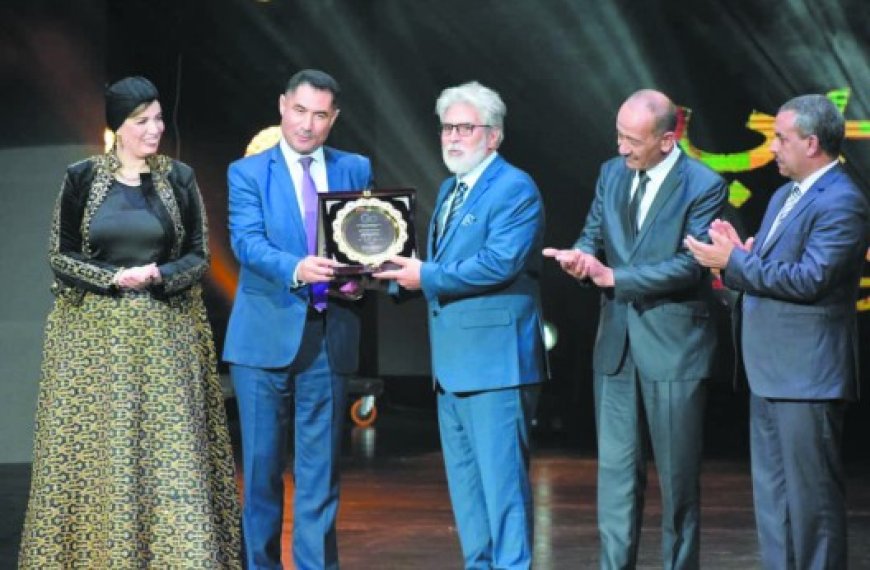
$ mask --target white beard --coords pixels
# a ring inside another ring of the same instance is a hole
[[[443,160],[448,170],[454,174],[458,175],[462,175],[467,173],[477,166],[487,156],[486,139],[483,138],[479,147],[467,152],[460,156],[449,156],[450,145],[443,147],[442,152]]]

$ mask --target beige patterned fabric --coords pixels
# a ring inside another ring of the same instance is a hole
[[[32,485],[20,550],[19,569],[208,569],[239,568],[239,516],[231,450],[211,333],[198,285],[174,297],[172,303],[156,300],[146,293],[132,293],[117,297],[94,294],[60,295],[48,318],[37,416]]]

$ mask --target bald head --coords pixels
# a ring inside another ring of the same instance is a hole
[[[645,89],[632,94],[621,106],[617,116],[617,141],[620,154],[624,157],[628,168],[638,170],[648,170],[660,162],[672,151],[676,141],[674,132],[677,121],[676,107],[667,96],[657,91]]]
[[[643,89],[634,93],[625,101],[624,106],[630,105],[640,107],[646,109],[654,118],[654,134],[661,135],[665,133],[676,129],[678,120],[677,109],[673,102],[664,93],[650,89]]]

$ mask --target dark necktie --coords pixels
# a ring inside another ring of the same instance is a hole
[[[633,235],[637,235],[640,227],[639,219],[640,209],[640,205],[645,193],[647,184],[650,179],[645,171],[639,171],[639,179],[637,187],[629,203],[629,218],[631,225]]]
[[[439,241],[445,236],[449,229],[466,198],[468,193],[468,185],[461,181],[455,188],[452,193],[448,207],[449,208],[443,222],[441,230],[438,237]]]
[[[306,233],[308,254],[316,255],[317,249],[318,192],[310,171],[310,167],[313,160],[312,156],[302,156],[299,161],[303,168],[302,183],[302,196],[304,215],[304,222]],[[317,311],[322,311],[326,308],[328,283],[313,283],[310,290],[311,294],[311,304]]]

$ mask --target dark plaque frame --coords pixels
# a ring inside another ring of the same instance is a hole
[[[335,260],[345,265],[336,269],[335,275],[345,277],[361,276],[391,267],[385,258],[395,255],[417,257],[415,222],[416,192],[413,188],[398,189],[377,189],[358,191],[327,192],[318,195],[320,208],[318,228],[318,255]],[[357,223],[363,214],[375,213],[375,224],[364,227],[363,232],[371,228],[376,242],[379,234],[377,228],[383,224],[404,223],[404,232],[394,226],[394,240],[403,240],[401,244],[395,241],[382,250],[395,249],[388,255],[372,252],[365,252],[353,245],[360,240],[360,228],[364,225]],[[352,221],[351,228],[343,227],[346,220]],[[344,230],[354,235],[335,235]],[[393,220],[397,214],[399,220]]]

